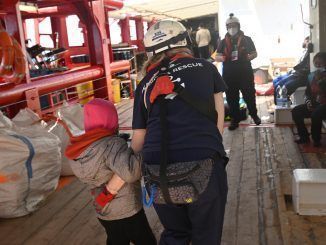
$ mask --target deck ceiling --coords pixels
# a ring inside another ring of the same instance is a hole
[[[217,14],[219,7],[219,0],[188,0],[184,1],[170,0],[113,0],[112,2],[124,1],[124,6],[122,9],[115,11],[110,11],[112,17],[117,16],[123,17],[127,14],[130,16],[142,16],[145,20],[150,21],[153,19],[167,19],[165,18],[180,20],[184,20],[204,16]],[[68,3],[77,2],[82,0],[25,0],[21,1],[29,4],[36,4],[39,8],[64,5]],[[8,3],[16,2],[19,0],[0,0],[0,9],[5,9]]]
[[[124,7],[120,10],[111,12],[112,15],[121,14],[123,15],[127,13],[132,16],[141,16],[149,20],[153,19],[161,19],[170,18],[178,20],[182,20],[194,18],[208,15],[217,14],[218,10],[218,0],[189,0],[185,1],[167,0],[124,0]]]

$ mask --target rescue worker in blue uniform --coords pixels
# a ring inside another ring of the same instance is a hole
[[[250,61],[257,57],[257,53],[252,39],[244,34],[240,29],[240,20],[231,13],[226,22],[227,33],[224,38],[220,43],[217,49],[217,56],[215,57],[216,61],[223,62],[223,78],[229,88],[226,92],[226,98],[230,109],[231,121],[229,128],[229,130],[234,130],[239,126],[240,118],[239,95],[240,90],[247,105],[250,114],[256,125],[261,125],[261,120],[257,114],[254,80],[253,70]]]
[[[198,161],[205,159],[214,158],[212,170],[207,187],[196,201],[185,204],[158,204],[154,202],[154,207],[164,228],[160,241],[160,245],[211,244],[220,244],[227,193],[227,178],[225,168],[227,159],[222,142],[222,137],[224,121],[224,112],[223,93],[226,89],[226,85],[214,65],[204,59],[194,58],[188,46],[186,28],[178,21],[164,20],[157,23],[151,27],[145,35],[144,42],[149,59],[145,65],[145,76],[136,89],[133,116],[133,136],[131,145],[134,151],[143,153],[143,164],[152,166],[161,164],[160,159],[162,135],[160,113],[161,107],[156,98],[158,92],[155,88],[160,72],[164,71],[172,82],[163,87],[168,90],[170,85],[174,86],[178,84],[194,96],[199,98],[213,106],[214,110],[218,115],[218,119],[211,120],[180,98],[180,94],[169,91],[161,94],[173,95],[167,101],[167,114],[166,119],[168,127],[168,136],[167,159],[168,165]]]

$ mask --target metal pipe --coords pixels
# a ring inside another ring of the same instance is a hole
[[[122,1],[112,0],[104,0],[104,6],[110,11],[117,10],[121,9],[124,5]]]
[[[119,60],[117,61],[111,62],[110,65],[110,69],[111,73],[119,72],[122,71],[126,70],[130,70],[130,61],[128,60]]]
[[[1,91],[0,96],[0,106],[20,101],[25,99],[25,91],[30,89],[37,88],[39,95],[47,94],[51,92],[69,87],[83,82],[92,80],[100,78],[104,76],[104,70],[102,66],[94,66],[76,70],[67,72],[60,74],[51,75],[39,78],[35,78],[31,80],[32,82],[30,83],[19,85],[9,90]]]
[[[74,15],[76,12],[74,8],[70,5],[67,2],[65,5],[55,6],[40,8],[39,8],[37,12],[28,12],[26,11],[22,12],[22,17],[23,19],[36,18],[42,18],[50,16],[59,16],[57,17],[63,16]]]

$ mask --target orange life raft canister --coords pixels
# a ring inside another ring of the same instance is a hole
[[[5,89],[13,86],[21,82],[25,75],[26,71],[26,63],[24,54],[21,47],[17,41],[8,34],[4,28],[0,24],[0,81],[1,89]]]

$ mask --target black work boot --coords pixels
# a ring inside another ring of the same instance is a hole
[[[232,119],[228,128],[228,129],[232,131],[233,130],[234,130],[239,127],[239,122],[233,119]]]
[[[254,115],[256,116],[252,116],[252,118],[254,121],[256,125],[260,125],[261,123],[261,119],[257,116],[259,115]]]

